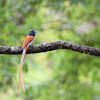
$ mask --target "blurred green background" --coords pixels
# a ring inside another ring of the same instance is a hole
[[[0,100],[100,100],[100,58],[67,50],[59,50],[55,51],[49,52],[44,53],[32,54],[27,55],[24,61],[23,70],[23,77],[26,91],[24,94],[21,87],[21,96],[18,95],[18,89],[19,67],[20,63],[21,55],[9,55],[1,54],[0,57]],[[37,31],[33,45],[52,42],[59,40],[63,41],[67,41],[74,42],[78,44],[90,46],[100,48],[100,0],[0,0],[0,46],[20,46],[22,45],[26,35],[30,33],[28,32],[32,29],[35,31]]]

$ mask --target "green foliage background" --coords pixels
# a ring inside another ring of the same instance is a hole
[[[33,54],[27,55],[24,61],[23,70],[23,75],[26,92],[24,94],[21,88],[21,96],[18,95],[18,85],[19,67],[21,55],[0,55],[0,99],[3,100],[31,100],[100,100],[100,61],[99,57],[91,56],[71,51],[65,50],[58,50],[56,51],[43,53]],[[22,45],[26,35],[29,34],[29,30],[33,29],[33,30],[37,31],[36,37],[33,45],[52,42],[58,40],[74,42],[79,44],[91,46],[100,48],[100,39],[99,41],[100,35],[100,0],[0,0],[0,46],[18,46]]]

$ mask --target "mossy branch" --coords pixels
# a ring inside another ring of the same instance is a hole
[[[90,55],[96,56],[100,56],[100,49],[98,48],[91,47],[83,45],[77,44],[72,42],[64,41],[55,41],[57,42],[45,43],[39,45],[29,46],[28,51],[27,49],[27,54],[35,53],[39,53],[44,52],[51,51],[59,49],[65,49],[74,51]],[[0,46],[0,54],[11,54],[15,55],[22,54],[22,50],[23,51],[21,47],[22,46]]]

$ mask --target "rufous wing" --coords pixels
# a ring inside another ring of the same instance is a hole
[[[23,43],[22,49],[23,48],[24,49],[32,40],[33,42],[34,37],[29,35],[27,35]]]

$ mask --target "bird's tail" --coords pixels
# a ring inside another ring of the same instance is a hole
[[[20,81],[21,79],[22,83],[23,92],[25,92],[23,80],[22,73],[22,69],[23,61],[25,57],[27,49],[27,48],[26,46],[23,50],[23,51],[21,59],[20,66],[19,79],[19,96],[20,94]]]

